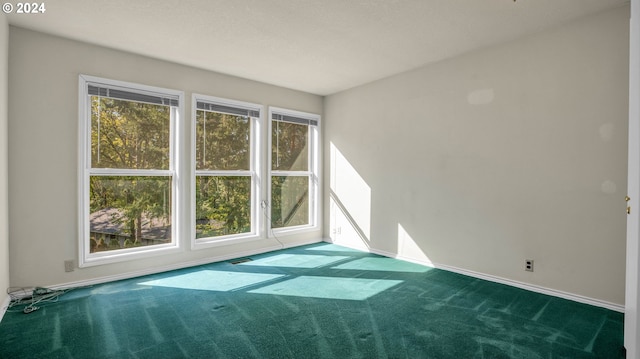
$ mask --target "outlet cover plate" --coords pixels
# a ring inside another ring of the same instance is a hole
[[[72,260],[65,260],[64,263],[65,268],[65,272],[70,272],[74,271],[74,261]]]
[[[534,260],[530,259],[526,259],[525,262],[525,271],[533,272],[534,270]]]

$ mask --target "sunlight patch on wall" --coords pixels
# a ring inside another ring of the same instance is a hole
[[[349,215],[334,197],[333,194],[330,194],[329,202],[330,208],[330,226],[331,230],[330,235],[332,242],[341,245],[363,251],[369,251],[369,240],[349,216]]]
[[[274,280],[285,276],[280,274],[252,273],[233,272],[223,271],[203,270],[201,271],[173,276],[156,280],[149,281],[138,283],[139,285],[154,286],[199,290],[218,291],[230,291]]]
[[[371,215],[371,188],[334,144],[330,142],[330,237],[335,242],[358,248],[368,248],[367,243],[370,239]]]
[[[394,286],[404,282],[400,280],[367,279],[361,278],[344,278],[312,276],[302,276],[249,291],[249,293],[279,295],[328,299],[355,300],[365,300]]]
[[[242,266],[262,266],[277,267],[300,268],[316,268],[328,265],[350,258],[347,256],[336,256],[314,255],[292,254],[281,254],[238,264]]]
[[[434,267],[433,263],[422,249],[400,223],[398,223],[398,255],[403,258],[414,260],[419,262]]]

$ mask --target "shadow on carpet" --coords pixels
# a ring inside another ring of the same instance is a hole
[[[432,268],[349,249],[331,244],[321,243],[252,256],[239,263],[221,262],[73,290],[29,315],[16,311],[7,312],[0,324],[0,358],[373,358],[624,358],[623,339],[623,314],[616,312]]]

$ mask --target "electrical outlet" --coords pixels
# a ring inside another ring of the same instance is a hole
[[[74,271],[74,261],[72,260],[67,260],[65,261],[64,262],[65,272],[70,272]]]
[[[525,271],[528,271],[533,272],[534,270],[534,260],[530,259],[526,259],[525,262]]]

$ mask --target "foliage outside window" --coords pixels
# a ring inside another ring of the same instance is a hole
[[[280,109],[271,109],[271,128],[270,141],[271,145],[270,168],[271,180],[270,184],[271,206],[270,216],[271,220],[270,227],[274,229],[279,229],[315,226],[317,222],[317,214],[318,152],[317,148],[318,138],[318,118],[314,115]]]
[[[255,124],[260,115],[260,108],[256,105],[237,102],[223,102],[219,99],[198,95],[196,99],[195,120],[195,219],[195,237],[197,241],[204,242],[232,237],[255,235],[257,228],[255,221],[256,206],[257,178],[253,159],[257,151],[254,139],[255,135]]]
[[[82,229],[83,237],[81,263],[115,254],[138,252],[147,248],[175,246],[174,232],[176,171],[173,158],[174,128],[178,112],[179,92],[165,92],[160,89],[88,77],[81,77],[81,88],[84,93],[81,118],[85,145],[83,177],[82,181],[83,217]]]
[[[264,132],[260,105],[194,94],[191,128],[191,149],[183,145],[185,123],[181,122],[183,92],[80,75],[80,172],[79,177],[80,199],[80,266],[115,262],[178,249],[179,235],[191,235],[193,248],[214,246],[231,241],[265,238],[276,232],[306,230],[318,227],[319,116],[271,107],[268,121]],[[177,159],[187,160],[191,165],[183,166]],[[190,189],[191,195],[183,196]]]

